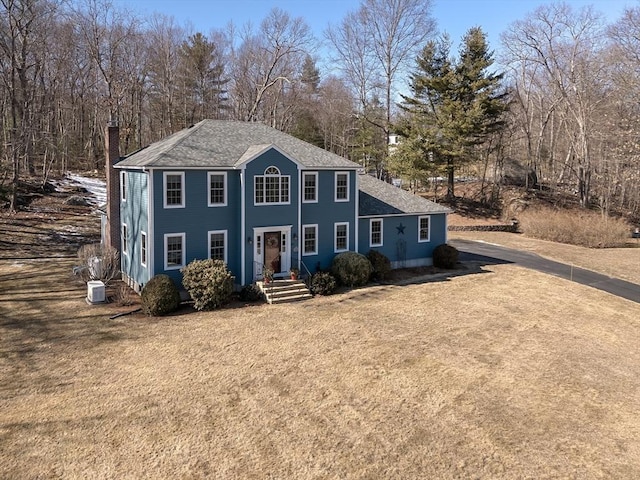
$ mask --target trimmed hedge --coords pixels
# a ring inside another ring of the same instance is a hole
[[[337,284],[335,277],[331,273],[327,272],[317,272],[311,277],[310,288],[311,292],[315,295],[330,295],[335,291]]]
[[[194,260],[181,270],[183,277],[182,283],[188,292],[194,302],[194,307],[198,310],[213,310],[227,303],[230,299],[233,292],[233,278],[224,261],[220,260],[206,259],[208,260]]]
[[[160,274],[153,277],[143,288],[141,294],[141,304],[144,313],[151,316],[158,316],[165,315],[174,311],[180,306],[180,295],[177,287],[168,275]]]
[[[377,280],[385,280],[391,271],[391,263],[390,259],[383,254],[378,251],[374,250],[370,250],[367,254],[367,258],[371,263],[373,268],[373,272],[372,276]]]
[[[338,254],[334,257],[331,268],[331,272],[341,284],[351,287],[365,285],[369,280],[373,271],[373,266],[366,256],[356,252],[346,252]]]
[[[434,249],[433,254],[433,263],[435,267],[447,269],[454,269],[458,261],[459,255],[458,250],[454,247],[448,244],[441,244]]]

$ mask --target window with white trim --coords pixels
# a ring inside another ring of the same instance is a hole
[[[430,241],[430,216],[419,216],[418,219],[418,242],[426,242]]]
[[[370,247],[383,246],[383,219],[370,219]]]
[[[170,270],[182,268],[185,264],[185,233],[173,233],[164,235],[165,265],[164,266],[165,270]]]
[[[122,226],[122,240],[121,244],[122,252],[124,255],[128,255],[128,229],[127,225],[123,223]]]
[[[349,223],[334,223],[334,249],[335,253],[346,251],[348,251],[349,246],[348,235]]]
[[[164,172],[163,178],[164,180],[163,184],[164,192],[164,208],[183,208],[185,205],[185,197],[184,193],[185,188],[184,179],[184,172]]]
[[[313,255],[318,253],[318,227],[317,223],[312,225],[302,225],[303,239],[303,255]]]
[[[208,177],[208,206],[227,206],[227,172],[209,172]]]
[[[256,205],[275,204],[290,204],[290,175],[282,175],[276,166],[270,166],[265,170],[264,175],[258,175],[254,177],[254,196]]]
[[[349,172],[335,172],[335,202],[345,202],[349,201]]]
[[[318,181],[318,172],[303,172],[303,203],[317,203],[318,199],[317,195]]]
[[[227,263],[227,230],[221,230],[219,231],[209,231],[208,234],[209,256],[210,259],[221,260]]]
[[[140,252],[141,258],[140,258],[142,267],[147,265],[147,235],[145,232],[141,232],[141,247]]]
[[[122,202],[126,202],[127,198],[127,178],[126,171],[121,171],[120,174],[120,186],[121,200]]]

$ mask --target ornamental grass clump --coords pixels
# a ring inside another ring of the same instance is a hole
[[[164,274],[160,274],[153,277],[143,288],[141,294],[141,305],[144,313],[151,316],[161,316],[172,312],[178,309],[180,302],[180,295],[178,289],[170,277]]]
[[[331,268],[331,272],[341,284],[352,287],[365,285],[369,280],[373,271],[373,266],[366,256],[356,252],[346,252],[338,254],[334,257]]]
[[[220,307],[228,302],[233,294],[233,278],[224,261],[220,260],[206,259],[208,260],[194,260],[181,270],[183,277],[182,283],[194,302],[194,307],[198,310],[212,310]]]

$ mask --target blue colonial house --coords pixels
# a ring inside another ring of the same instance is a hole
[[[390,258],[394,267],[431,265],[433,248],[447,241],[447,208],[402,190],[363,173],[357,164],[260,123],[205,120],[123,158],[118,155],[118,127],[110,126],[107,132],[108,206],[104,233],[106,240],[120,250],[122,277],[138,290],[156,274],[168,274],[180,285],[180,269],[195,259],[223,259],[235,276],[237,287],[261,280],[265,266],[272,269],[276,277],[287,275],[290,268],[313,272],[330,267],[335,254],[354,250],[364,254],[374,248]]]

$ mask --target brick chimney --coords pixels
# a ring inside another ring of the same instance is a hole
[[[107,246],[111,246],[119,252],[121,251],[120,192],[120,176],[118,171],[112,166],[120,160],[119,137],[119,128],[116,121],[110,121],[107,125],[105,136],[106,174],[106,189],[107,205],[106,210],[107,214],[105,242]]]

